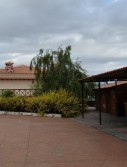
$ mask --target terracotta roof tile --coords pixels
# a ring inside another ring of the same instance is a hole
[[[30,67],[25,65],[21,65],[19,66],[15,66],[13,67],[14,71],[13,74],[34,74],[34,70],[30,71]],[[1,74],[6,73],[7,73],[5,70],[5,68],[1,68],[0,70],[0,74],[3,73]]]
[[[25,65],[21,65],[19,66],[15,66],[13,67],[14,71],[14,72],[9,73],[5,71],[5,68],[1,68],[0,71],[0,80],[33,80],[35,79],[34,70],[34,68],[31,72],[30,69],[30,67]]]

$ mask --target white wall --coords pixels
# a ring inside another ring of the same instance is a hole
[[[33,87],[31,86],[35,84],[32,83],[32,80],[0,80],[0,89],[30,89]]]

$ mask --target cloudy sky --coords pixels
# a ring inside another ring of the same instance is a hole
[[[13,61],[16,65],[25,64],[29,65],[30,61],[38,52],[39,48],[48,49],[57,49],[61,45],[64,47],[68,45],[72,46],[71,56],[74,61],[78,57],[82,63],[82,67],[86,69],[89,75],[93,75],[99,73],[121,67],[126,66],[127,50],[127,0],[0,0],[0,67],[4,67],[5,61]]]

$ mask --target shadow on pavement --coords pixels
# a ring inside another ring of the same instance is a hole
[[[125,117],[121,117],[110,115],[112,114],[102,112],[102,125],[99,125],[99,111],[98,111],[93,108],[88,108],[87,112],[84,115],[84,119],[80,118],[82,117],[80,116],[76,118],[75,119],[75,120],[81,122],[79,123],[84,123],[88,124],[88,125],[93,127],[110,134],[126,141],[127,141],[127,117],[123,116]]]

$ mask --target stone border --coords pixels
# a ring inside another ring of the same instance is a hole
[[[54,117],[61,118],[63,116],[60,114],[44,114],[45,117]]]
[[[20,112],[6,111],[0,111],[0,115],[14,115],[18,116],[16,115],[20,116],[18,115],[23,116],[39,116],[39,114],[37,113],[32,113],[24,112]]]
[[[9,111],[0,111],[0,115],[10,115],[23,116],[39,116],[39,114],[37,113],[21,112],[17,112]],[[63,116],[60,114],[44,114],[44,117],[53,117],[60,118]]]

